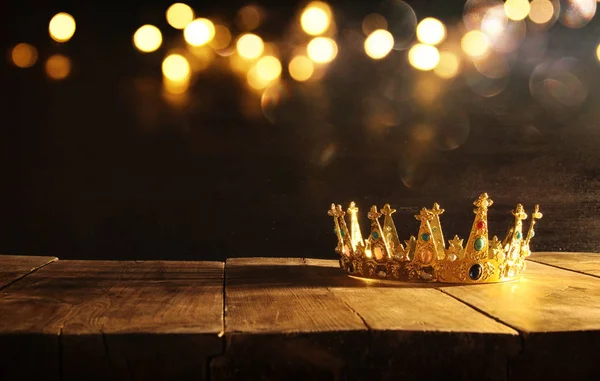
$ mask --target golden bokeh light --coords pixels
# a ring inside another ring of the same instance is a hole
[[[236,24],[240,31],[251,31],[259,27],[262,20],[261,11],[257,6],[252,5],[248,5],[241,8],[238,12],[236,20]]]
[[[215,25],[215,33],[214,38],[209,42],[210,46],[217,50],[226,49],[229,45],[232,39],[232,35],[228,28],[222,25]]]
[[[58,42],[65,42],[71,39],[75,32],[76,26],[75,20],[71,15],[67,13],[62,12],[55,15],[51,20],[49,24],[49,31],[51,38]]]
[[[328,29],[331,23],[331,8],[325,2],[315,1],[308,4],[302,13],[300,20],[301,26],[305,33],[315,36],[322,34]]]
[[[596,55],[598,60],[600,61],[600,45],[599,43],[596,49]]]
[[[514,21],[519,21],[525,19],[528,15],[530,11],[530,4],[528,0],[507,0],[504,4],[504,9],[507,17]]]
[[[178,29],[184,29],[194,18],[194,12],[191,7],[186,4],[182,3],[175,3],[168,8],[166,12],[166,17],[167,21],[173,28]]]
[[[477,30],[473,30],[466,33],[461,40],[461,47],[464,52],[468,55],[474,57],[478,57],[483,55],[487,53],[489,49],[489,43],[488,39],[485,34]]]
[[[422,43],[432,45],[437,45],[445,39],[446,35],[446,28],[442,22],[437,19],[429,17],[422,20],[417,26],[416,33],[418,40]]]
[[[160,31],[156,26],[147,24],[142,26],[134,33],[133,40],[135,47],[139,50],[146,53],[152,52],[157,50],[161,46],[162,42],[162,35]]]
[[[55,54],[48,58],[45,65],[45,70],[48,77],[54,80],[61,80],[66,78],[70,74],[71,70],[71,63],[69,58],[65,56],[59,54]]]
[[[263,90],[268,87],[271,82],[271,81],[265,79],[258,75],[256,66],[255,64],[247,73],[246,78],[248,83],[250,87],[256,90]]]
[[[314,72],[314,66],[312,60],[305,56],[300,55],[295,57],[289,62],[288,68],[290,75],[293,79],[299,82],[303,82],[311,78]]]
[[[362,23],[362,29],[363,33],[367,36],[376,30],[380,29],[387,30],[388,25],[387,21],[385,17],[381,15],[376,13],[368,14],[364,19]]]
[[[309,42],[307,46],[307,51],[308,57],[312,60],[317,63],[327,63],[332,61],[337,55],[338,50],[337,45],[332,39],[325,37],[316,37]]]
[[[190,84],[189,76],[179,80],[172,80],[166,77],[163,77],[163,87],[166,92],[172,94],[181,94],[185,93],[188,89]]]
[[[447,51],[440,52],[440,57],[438,65],[434,69],[435,74],[444,79],[449,79],[455,77],[458,73],[460,66],[460,62],[458,57],[454,53]]]
[[[208,43],[214,38],[215,34],[215,27],[213,23],[209,20],[205,18],[198,18],[187,25],[184,30],[184,38],[187,43],[192,46],[200,46],[204,45]]]
[[[393,48],[394,44],[394,39],[391,33],[386,30],[378,29],[373,32],[369,35],[365,41],[364,46],[365,51],[368,56],[374,59],[381,59],[385,57],[390,53]]]
[[[190,76],[190,65],[187,59],[183,56],[179,54],[171,54],[165,58],[162,64],[162,71],[164,76],[168,79],[175,82],[180,81],[186,81]]]
[[[536,24],[544,24],[550,21],[554,15],[554,6],[551,1],[545,0],[533,0],[530,4],[529,18]]]
[[[256,74],[263,79],[267,81],[271,81],[276,79],[281,75],[282,67],[280,61],[276,57],[272,56],[263,56],[256,64]]]
[[[430,45],[422,44],[416,44],[408,51],[408,59],[410,64],[415,68],[420,70],[427,71],[434,69],[440,61],[440,56],[439,52],[436,47]]]
[[[13,62],[17,67],[22,68],[27,68],[33,66],[37,60],[38,56],[38,53],[36,48],[30,44],[26,43],[19,43],[12,49],[11,53],[11,57]]]
[[[243,34],[238,40],[236,46],[237,51],[240,56],[246,59],[255,59],[261,56],[264,50],[264,43],[262,39],[258,36],[254,34]]]

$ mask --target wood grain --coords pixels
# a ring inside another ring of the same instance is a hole
[[[31,256],[24,256],[0,255],[0,290],[15,281],[40,268],[48,264],[57,260],[59,258],[53,257]]]
[[[511,364],[511,379],[600,379],[600,372],[597,364],[600,351],[600,279],[529,261],[527,271],[521,280],[509,283],[471,286],[439,287],[445,292],[521,332],[524,342],[524,350]]]
[[[600,254],[596,253],[577,253],[555,252],[538,252],[527,258],[531,261],[537,262],[590,275],[600,277]]]
[[[223,262],[152,262],[60,261],[39,271],[11,286],[0,301],[0,308],[3,318],[0,322],[0,340],[30,338],[28,348],[34,347],[41,336],[46,341],[48,351],[45,356],[53,359],[59,368],[24,367],[28,371],[44,375],[45,379],[79,380],[126,379],[141,380],[150,379],[205,379],[207,357],[221,352],[221,342],[218,336],[222,329],[222,308]],[[11,352],[12,364],[25,365],[38,359],[42,354],[32,357],[27,351]],[[23,366],[2,367],[0,376],[22,376]]]

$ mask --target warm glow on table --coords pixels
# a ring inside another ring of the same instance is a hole
[[[147,24],[139,28],[134,34],[133,41],[136,48],[141,51],[147,53],[155,51],[161,46],[162,42],[162,35],[159,29],[152,25]]]
[[[55,15],[51,20],[49,24],[49,31],[50,35],[55,41],[60,42],[65,42],[71,39],[75,32],[76,26],[75,20],[71,15],[67,13],[62,12]]]

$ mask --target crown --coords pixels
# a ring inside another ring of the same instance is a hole
[[[439,216],[445,211],[435,202],[432,209],[423,208],[415,217],[420,223],[417,239],[413,236],[401,244],[392,216],[395,211],[388,203],[379,212],[376,206],[372,206],[367,216],[371,222],[371,230],[368,238],[363,240],[357,215],[358,209],[353,201],[346,212],[350,215],[350,230],[348,229],[341,205],[332,204],[328,214],[333,217],[338,243],[335,251],[340,254],[340,267],[352,276],[392,280],[455,283],[489,283],[510,281],[518,278],[526,268],[525,258],[530,255],[529,245],[534,233],[535,220],[542,218],[538,204],[534,207],[527,235],[523,236],[523,221],[528,217],[522,205],[518,204],[513,212],[514,222],[501,242],[495,235],[489,242],[487,216],[488,208],[494,203],[485,192],[475,201],[475,217],[467,243],[463,246],[464,240],[455,235],[446,248]],[[383,214],[384,218],[382,227],[379,220]]]

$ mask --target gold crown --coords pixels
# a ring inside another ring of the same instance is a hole
[[[489,242],[488,235],[487,210],[494,202],[488,197],[487,193],[482,193],[475,202],[475,217],[469,238],[464,248],[463,240],[456,236],[451,240],[446,248],[439,217],[445,211],[435,202],[432,209],[424,208],[414,217],[421,222],[417,239],[413,236],[402,245],[391,215],[396,211],[386,204],[380,212],[373,205],[367,216],[371,221],[371,232],[367,239],[363,240],[357,216],[358,209],[353,201],[347,211],[350,216],[350,231],[347,226],[341,205],[332,204],[328,214],[333,217],[338,241],[336,252],[341,255],[340,267],[353,276],[406,281],[421,281],[451,283],[488,283],[509,281],[518,278],[526,268],[525,258],[530,255],[529,243],[534,234],[534,227],[536,220],[542,218],[538,205],[535,206],[527,235],[523,236],[523,222],[527,217],[522,205],[518,204],[513,212],[514,222],[502,242],[495,236]],[[383,228],[380,224],[379,218],[384,215]]]

